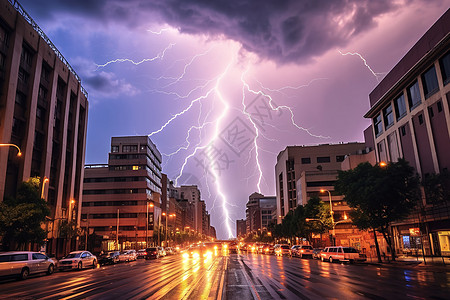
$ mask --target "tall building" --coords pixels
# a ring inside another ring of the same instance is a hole
[[[244,219],[240,219],[242,220],[236,220],[236,237],[238,238],[244,236],[246,233],[246,220]]]
[[[108,165],[86,165],[85,170],[83,193],[82,218],[81,226],[84,231],[103,237],[102,250],[125,249],[133,248],[138,249],[144,248],[149,244],[159,243],[157,234],[159,227],[163,226],[161,219],[161,154],[148,136],[129,136],[127,137],[112,137],[111,142],[111,150],[109,154]]]
[[[51,210],[51,219],[47,225],[48,233],[47,253],[59,255],[76,248],[76,242],[68,243],[60,236],[58,228],[62,220],[73,221],[79,225],[82,195],[83,168],[84,164],[88,107],[87,93],[82,87],[80,78],[68,62],[34,21],[16,1],[0,0],[0,144],[14,144],[22,150],[22,157],[17,157],[17,149],[13,147],[0,147],[0,202],[6,196],[15,196],[18,185],[29,178],[36,176],[41,178],[43,194]]]
[[[276,196],[265,196],[261,194],[255,192],[249,196],[249,200],[246,205],[246,228],[245,232],[248,233],[254,231],[267,229],[271,223],[276,223],[276,219],[273,219],[273,212],[276,211]]]
[[[205,203],[201,199],[201,195],[200,191],[196,185],[184,185],[177,188],[180,198],[187,200],[191,204],[193,204],[194,208],[193,223],[191,228],[199,233],[203,233],[204,226],[203,225],[206,217],[204,213],[205,209]]]
[[[275,168],[276,184],[277,223],[279,224],[289,211],[293,210],[299,205],[305,205],[310,197],[314,196],[318,196],[328,203],[329,199],[328,194],[320,193],[321,188],[330,191],[333,205],[333,209],[336,219],[343,217],[344,212],[349,209],[342,201],[343,197],[334,193],[334,184],[337,179],[338,170],[341,170],[341,164],[347,155],[356,154],[361,154],[366,152],[366,147],[364,143],[347,143],[345,144],[326,144],[314,146],[289,146],[278,154]]]
[[[370,109],[364,116],[372,120],[372,131],[376,153],[377,161],[388,161],[395,162],[400,158],[406,159],[423,179],[429,174],[438,173],[450,170],[450,115],[449,111],[450,101],[450,10],[447,10],[441,18],[429,29],[369,95]],[[425,250],[425,254],[444,255],[450,255],[450,202],[447,198],[442,201],[434,202],[429,198],[425,198],[416,212],[407,220],[392,225],[397,249],[404,252]]]

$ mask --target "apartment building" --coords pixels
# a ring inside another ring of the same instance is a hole
[[[400,158],[406,159],[416,170],[419,175],[425,180],[429,174],[437,174],[450,169],[450,111],[450,10],[447,10],[441,17],[419,40],[377,86],[369,95],[370,109],[364,116],[372,120],[372,129],[377,161],[388,161],[395,162]],[[393,231],[395,236],[396,248],[406,253],[411,252],[421,252],[423,247],[425,254],[442,255],[450,255],[450,202],[448,198],[443,201],[434,201],[424,194],[424,200],[419,205],[416,212],[407,220],[393,225]]]
[[[0,144],[4,145],[0,149],[0,202],[6,196],[15,196],[18,185],[31,177],[40,177],[43,197],[47,200],[51,211],[51,216],[46,226],[48,232],[46,252],[60,256],[77,248],[75,237],[70,244],[66,238],[62,238],[59,231],[60,223],[64,220],[74,222],[75,226],[79,226],[82,195],[82,187],[88,113],[87,93],[82,86],[80,78],[61,53],[17,1],[0,0]],[[18,148],[23,155],[17,158]]]
[[[107,165],[86,165],[84,179],[82,212],[81,219],[81,228],[90,235],[102,237],[102,250],[127,249],[141,249],[149,245],[159,243],[158,229],[163,226],[161,204],[161,154],[148,136],[128,136],[126,137],[112,137],[110,151]]]
[[[289,211],[293,210],[299,205],[305,205],[310,197],[315,196],[321,197],[327,203],[332,202],[335,219],[337,220],[344,217],[345,212],[349,210],[348,206],[342,201],[343,197],[334,193],[334,184],[337,179],[338,170],[341,170],[341,164],[348,155],[355,154],[361,154],[366,152],[366,147],[364,143],[344,143],[340,144],[325,144],[313,146],[289,146],[284,150],[279,153],[275,167],[276,183],[276,189],[277,223],[279,224]],[[321,189],[331,192],[320,193]]]
[[[246,205],[246,233],[260,230],[267,229],[271,223],[276,223],[276,219],[273,219],[273,212],[276,211],[276,196],[265,196],[259,193],[255,192],[249,196],[249,200]]]

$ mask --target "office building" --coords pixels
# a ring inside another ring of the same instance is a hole
[[[48,233],[46,251],[59,257],[77,247],[75,236],[65,237],[60,236],[60,225],[64,220],[70,222],[74,227],[79,226],[82,195],[82,186],[88,112],[87,93],[82,86],[80,78],[64,57],[18,2],[0,1],[0,144],[12,144],[16,146],[1,146],[0,151],[0,201],[6,196],[15,197],[18,186],[31,177],[40,177],[43,198],[47,199],[51,212],[50,218],[45,226]],[[22,152],[22,157],[17,157],[16,145]]]
[[[384,161],[396,162],[400,158],[406,159],[422,178],[426,180],[429,175],[448,171],[450,167],[450,115],[449,111],[450,97],[450,10],[447,10],[444,14],[419,40],[377,86],[369,95],[370,109],[364,116],[372,120],[373,143],[375,147],[377,162]],[[393,224],[393,232],[397,250],[406,253],[420,253],[424,248],[425,254],[440,255],[450,255],[450,199],[433,199],[425,193],[423,201],[419,203],[417,209],[409,219]]]
[[[259,230],[267,230],[271,223],[276,223],[276,219],[273,219],[273,212],[276,211],[276,196],[265,196],[261,194],[255,192],[249,196],[249,200],[246,205],[246,233],[255,232]]]
[[[141,249],[158,243],[158,229],[162,226],[161,209],[161,154],[148,136],[129,136],[125,137],[112,137],[111,142],[111,148],[107,165],[86,165],[84,179],[81,228],[90,235],[102,237],[102,243],[101,250],[128,249]]]

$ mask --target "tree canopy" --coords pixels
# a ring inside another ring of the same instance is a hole
[[[28,242],[41,243],[46,237],[46,232],[41,228],[41,224],[45,221],[46,216],[49,216],[50,211],[45,200],[40,197],[39,178],[31,178],[27,181],[22,183],[18,189],[16,198],[7,197],[0,205],[0,234],[3,238],[3,248],[8,251],[12,248],[19,249]]]
[[[350,215],[353,223],[359,228],[363,230],[368,229],[373,229],[382,233],[391,249],[393,251],[393,244],[388,229],[390,223],[401,220],[409,216],[412,210],[415,206],[420,198],[419,179],[414,170],[405,160],[401,159],[396,163],[389,163],[386,167],[374,166],[368,163],[361,163],[354,169],[346,171],[340,171],[335,186],[335,190],[340,194],[344,195],[344,199],[353,210]]]

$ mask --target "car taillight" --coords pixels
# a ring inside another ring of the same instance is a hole
[[[303,250],[299,251],[302,253],[305,251]]]

